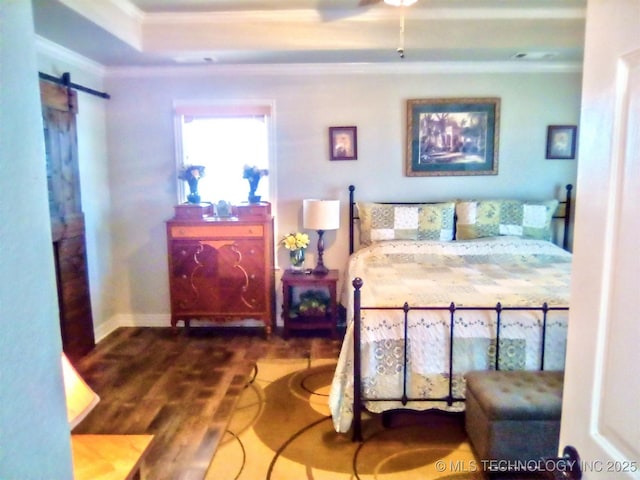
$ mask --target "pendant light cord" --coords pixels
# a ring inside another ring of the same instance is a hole
[[[405,59],[405,52],[404,48],[405,44],[405,10],[404,3],[400,5],[401,14],[400,23],[399,42],[399,46],[397,51],[401,59]]]

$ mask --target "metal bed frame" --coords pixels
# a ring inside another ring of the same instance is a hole
[[[457,402],[465,402],[464,398],[453,396],[453,380],[454,320],[456,312],[465,310],[484,311],[494,311],[496,316],[496,328],[495,337],[496,351],[494,368],[499,371],[500,351],[499,345],[501,329],[502,312],[509,311],[542,311],[541,344],[539,369],[544,370],[545,345],[546,341],[547,317],[549,311],[566,311],[570,307],[549,307],[545,302],[539,307],[515,307],[503,306],[499,302],[493,307],[477,307],[471,306],[457,307],[453,301],[449,306],[411,306],[405,302],[403,306],[393,307],[370,307],[361,305],[361,289],[364,283],[362,279],[356,278],[351,282],[354,289],[354,346],[354,393],[352,435],[352,441],[362,441],[362,421],[361,416],[365,402],[400,401],[404,406],[410,401],[414,402],[427,401],[445,401],[449,406]],[[362,392],[361,365],[361,349],[360,351],[362,314],[363,310],[389,310],[402,311],[404,316],[404,324],[403,392],[401,398],[366,398]],[[432,397],[410,398],[407,393],[408,315],[412,311],[449,311],[449,325],[450,329],[449,342],[448,394],[443,397]],[[572,198],[571,194],[573,186],[570,184],[565,187],[566,198],[561,201],[557,212],[553,218],[558,221],[562,221],[562,248],[568,250],[568,236],[571,219]],[[355,222],[359,219],[356,213],[354,193],[356,187],[349,185],[349,208],[350,216],[349,249],[350,254],[354,252],[354,242]],[[405,204],[409,205],[428,202],[377,202],[391,204]]]

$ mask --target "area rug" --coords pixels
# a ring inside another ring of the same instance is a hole
[[[240,397],[224,438],[213,459],[206,476],[207,480],[265,480],[384,479],[431,479],[466,480],[483,478],[476,468],[478,464],[464,431],[462,416],[436,412],[415,414],[403,413],[394,414],[389,425],[383,427],[380,415],[367,416],[363,422],[363,443],[352,442],[349,434],[335,433],[328,408],[328,395],[336,360],[260,360],[256,365],[253,376]]]

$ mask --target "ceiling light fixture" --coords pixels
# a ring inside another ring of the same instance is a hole
[[[400,7],[401,15],[400,21],[399,42],[399,47],[397,48],[397,52],[402,60],[405,58],[405,8],[414,4],[418,0],[384,0],[385,3],[392,5],[396,7]]]

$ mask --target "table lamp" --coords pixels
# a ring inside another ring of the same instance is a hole
[[[304,199],[303,202],[303,228],[316,230],[319,236],[317,246],[318,254],[317,265],[312,272],[317,275],[326,275],[329,270],[323,263],[324,244],[323,237],[325,231],[338,229],[340,225],[340,204],[339,200]]]
[[[65,391],[68,421],[71,431],[79,424],[99,402],[100,398],[86,383],[79,375],[67,358],[63,352],[62,357],[63,380]]]

